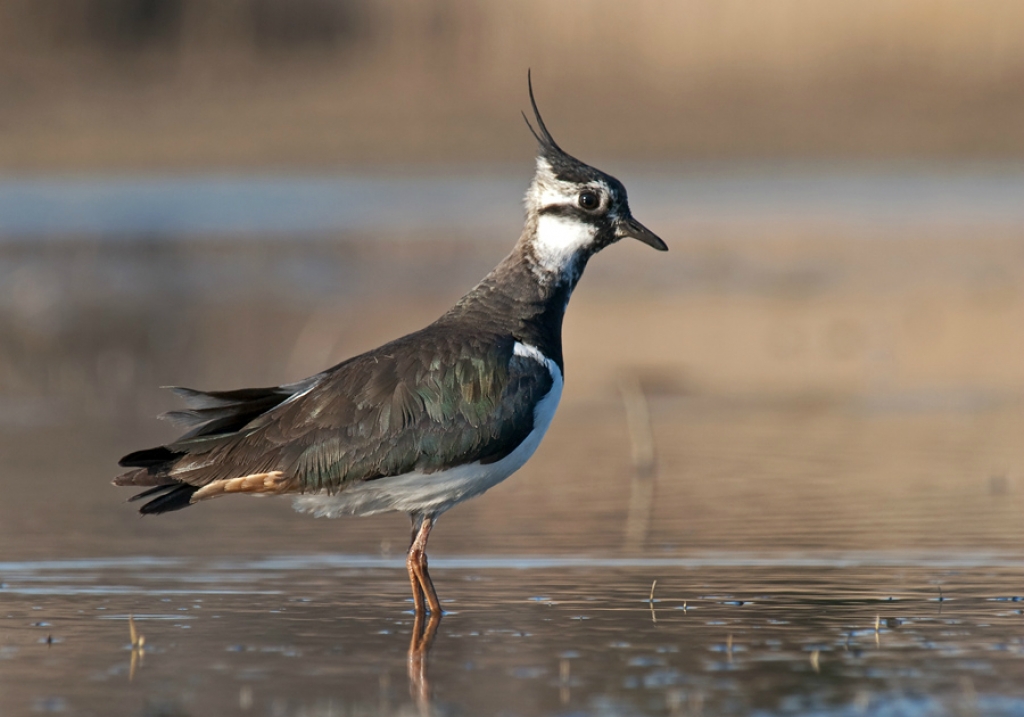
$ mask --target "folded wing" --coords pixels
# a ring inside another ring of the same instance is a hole
[[[436,331],[427,328],[298,383],[279,387],[207,393],[177,388],[189,408],[169,414],[167,418],[187,424],[191,430],[173,443],[127,455],[120,464],[134,469],[115,479],[115,484],[149,487],[132,500],[149,498],[141,513],[158,513],[183,508],[201,499],[231,492],[258,493],[337,493],[353,483],[412,472],[431,473],[461,463],[497,461],[509,454],[533,429],[533,406],[550,391],[553,381],[545,366],[534,360],[513,355],[513,337]]]

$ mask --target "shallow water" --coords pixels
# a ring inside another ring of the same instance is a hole
[[[377,234],[299,241],[135,237],[0,241],[0,715],[385,715],[418,714],[585,715],[812,714],[951,715],[1024,713],[1024,242],[1018,215],[957,194],[974,209],[931,223],[903,214],[888,227],[855,225],[820,194],[815,222],[760,221],[773,213],[725,192],[726,220],[655,225],[672,247],[667,255],[620,245],[594,259],[565,319],[566,391],[549,435],[530,464],[502,485],[443,516],[430,540],[431,569],[446,611],[425,657],[408,657],[414,626],[403,559],[409,524],[403,515],[326,522],[295,514],[285,500],[217,500],[173,515],[142,519],[110,483],[120,454],[175,437],[175,430],[151,417],[176,406],[160,385],[226,388],[293,381],[431,320],[501,257],[507,237],[423,236],[407,241]],[[129,616],[145,643],[132,649]]]
[[[444,714],[1024,714],[1024,615],[1019,562],[973,555],[919,561],[890,555],[859,555],[824,560],[748,558],[636,561],[434,560],[434,577],[442,587],[447,611],[422,670],[408,670],[406,651],[413,628],[401,562],[367,560],[361,556],[299,556],[297,560],[205,561],[199,559],[5,563],[2,617],[5,715],[33,711],[78,714],[222,714],[319,715],[433,713]],[[130,647],[128,616],[145,639],[141,650]]]

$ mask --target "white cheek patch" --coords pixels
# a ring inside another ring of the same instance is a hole
[[[597,227],[580,221],[574,218],[550,214],[540,216],[538,220],[536,239],[534,245],[537,258],[543,267],[549,271],[561,273],[568,269],[579,252],[594,241],[597,233]]]
[[[535,196],[535,206],[540,208],[557,205],[575,204],[578,197],[579,187],[572,184],[557,181],[543,184],[538,184]]]
[[[526,198],[528,206],[536,210],[549,206],[560,205],[573,205],[577,203],[580,191],[585,187],[592,189],[600,195],[604,195],[608,192],[608,188],[600,182],[595,181],[584,184],[565,181],[558,179],[546,159],[540,157],[537,161],[537,171]]]
[[[541,214],[538,219],[534,248],[540,265],[545,271],[561,274],[568,270],[578,252],[594,241],[597,232],[596,227],[582,222],[575,218],[551,214]],[[579,190],[577,185],[559,180],[554,176],[551,166],[542,156],[537,159],[537,173],[527,195],[528,210],[539,212],[543,207],[571,205],[575,203]]]

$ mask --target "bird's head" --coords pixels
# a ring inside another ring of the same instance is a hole
[[[590,256],[620,239],[631,237],[661,251],[667,250],[666,243],[635,219],[630,212],[626,189],[619,180],[578,160],[562,150],[550,134],[539,112],[528,75],[530,99],[537,127],[533,126],[524,113],[524,118],[539,144],[536,173],[525,198],[529,239],[532,252],[541,268],[553,274],[573,273],[576,278]]]

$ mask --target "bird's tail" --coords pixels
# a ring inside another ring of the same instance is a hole
[[[150,499],[139,509],[142,514],[157,514],[181,509],[190,506],[192,497],[202,486],[184,482],[175,475],[175,467],[188,455],[208,451],[222,437],[228,437],[242,430],[255,419],[294,396],[307,390],[315,383],[317,376],[302,382],[277,387],[244,389],[229,391],[203,392],[187,388],[171,387],[173,391],[185,400],[187,409],[168,412],[161,417],[190,429],[174,443],[133,452],[125,456],[119,462],[120,466],[133,469],[113,479],[114,485],[145,487],[149,488],[129,500]]]

